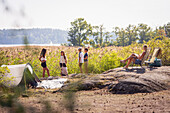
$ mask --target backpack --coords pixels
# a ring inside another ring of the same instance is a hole
[[[161,59],[159,59],[155,58],[154,63],[149,64],[150,67],[161,67],[162,65]]]

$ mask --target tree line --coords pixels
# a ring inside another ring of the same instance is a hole
[[[0,44],[21,44],[25,43],[25,41],[30,44],[49,44],[51,43],[56,44],[67,43],[67,35],[68,37],[67,31],[57,29],[45,28],[33,28],[31,29],[4,29],[0,30]]]
[[[96,26],[92,26],[92,25],[87,23],[87,21],[83,18],[78,18],[71,22],[71,26],[68,32],[68,41],[74,46],[82,46],[86,44],[88,44],[94,47],[113,46],[126,46],[130,45],[134,42],[141,43],[147,42],[148,41],[156,36],[160,36],[163,35],[169,37],[170,37],[170,23],[164,26],[160,26],[154,29],[149,26],[146,24],[141,23],[136,26],[137,25],[133,25],[129,24],[126,28],[114,27],[112,31],[113,32],[110,32],[106,31],[103,25]]]

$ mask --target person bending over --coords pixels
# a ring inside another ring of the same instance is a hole
[[[129,62],[125,65],[127,66],[124,66],[124,69],[128,69],[129,64],[133,61],[133,62],[138,63],[140,63],[145,55],[147,51],[147,45],[145,45],[143,46],[143,50],[144,50],[142,54],[140,55],[134,53],[130,55],[127,59],[119,61],[125,64],[126,62],[127,61]]]

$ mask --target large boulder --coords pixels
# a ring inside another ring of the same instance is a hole
[[[132,76],[128,78],[124,79],[120,79],[118,83],[116,84],[109,84],[111,85],[107,88],[113,93],[120,94],[124,94],[141,93],[149,93],[157,91],[165,90],[170,89],[170,68],[168,67],[162,67],[152,70],[148,70],[144,72],[146,73],[140,74],[137,76]]]
[[[163,67],[154,68],[150,68],[144,67],[146,68],[134,67],[133,69],[125,70],[121,68],[117,68],[109,70],[101,74],[91,75],[87,75],[75,74],[70,77],[73,79],[78,79],[79,82],[78,82],[73,85],[76,90],[76,91],[85,90],[89,90],[101,88],[105,88],[112,93],[117,94],[124,94],[143,93],[147,93],[164,90],[170,89],[170,68],[167,66],[161,66]],[[71,86],[72,83],[70,84],[65,85],[64,89]]]

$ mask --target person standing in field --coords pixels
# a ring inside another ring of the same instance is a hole
[[[48,67],[47,69],[46,60],[46,49],[43,48],[41,52],[39,60],[41,61],[41,65],[43,68],[43,79],[45,76],[45,70],[47,70],[48,78],[50,76],[49,71]]]
[[[82,69],[82,65],[84,62],[84,58],[81,46],[80,48],[78,48],[79,53],[78,60],[80,71],[82,73],[83,73]]]
[[[88,50],[86,47],[84,50],[85,54],[84,55],[84,62],[85,74],[88,74],[88,52],[87,54]]]
[[[60,61],[61,75],[67,75],[68,77],[67,65],[66,67],[67,61],[67,59],[65,54],[64,51],[61,51]]]

